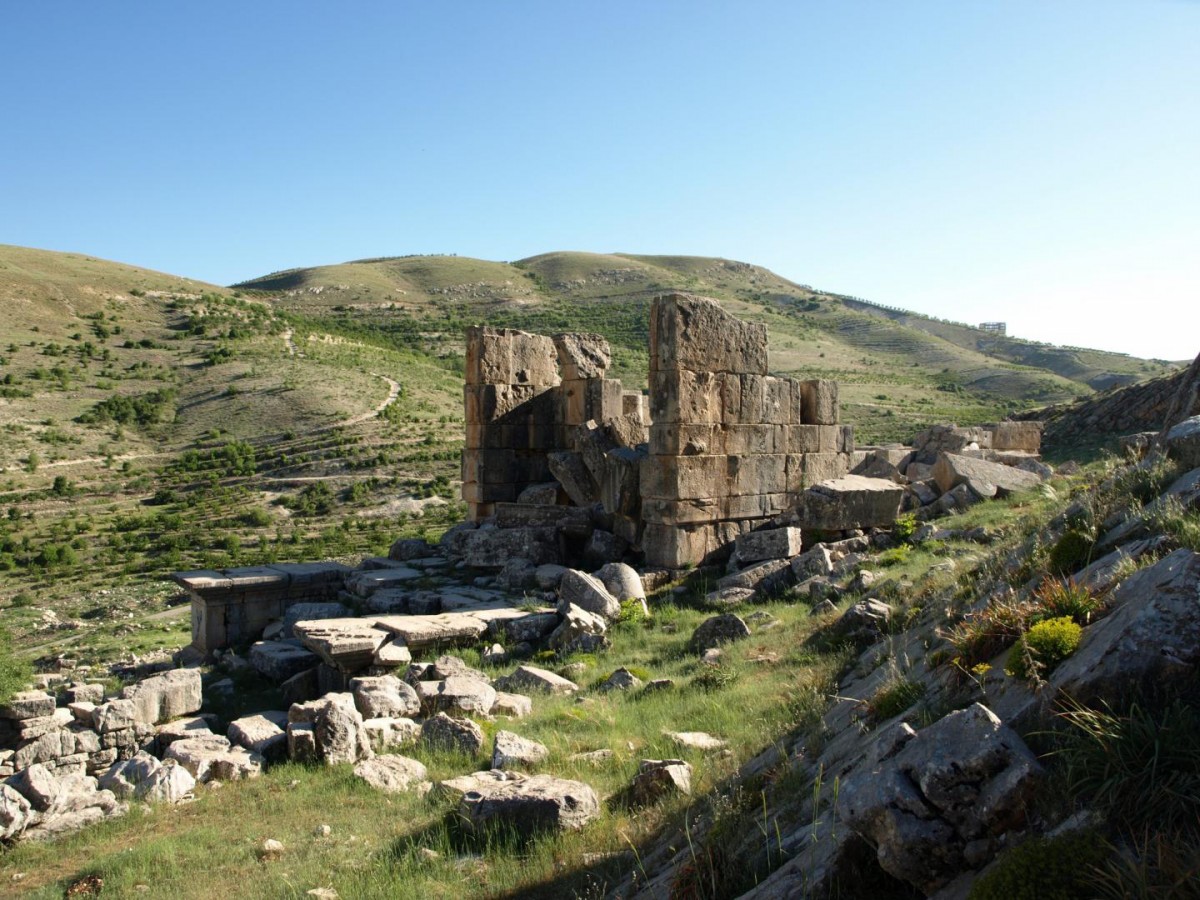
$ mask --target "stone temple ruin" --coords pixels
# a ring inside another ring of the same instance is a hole
[[[609,647],[608,627],[627,612],[648,614],[647,593],[699,565],[717,579],[704,604],[723,611],[786,591],[828,612],[847,579],[869,585],[860,563],[871,548],[892,545],[888,530],[902,510],[929,520],[994,496],[1034,488],[1049,471],[1038,459],[1040,428],[1024,421],[969,428],[935,424],[908,446],[855,448],[852,428],[840,424],[836,383],[769,376],[765,327],[731,318],[713,300],[668,293],[651,305],[649,396],[606,377],[611,352],[603,337],[584,334],[541,336],[479,326],[468,331],[463,492],[471,515],[432,545],[420,538],[397,539],[386,557],[368,557],[354,567],[327,561],[173,573],[191,598],[192,643],[174,660],[186,668],[160,672],[111,694],[103,684],[72,683],[57,697],[45,690],[21,691],[0,716],[0,841],[55,834],[125,812],[134,800],[184,801],[198,783],[252,778],[277,759],[355,763],[355,774],[376,786],[402,790],[426,780],[425,766],[390,751],[414,743],[481,753],[486,736],[472,716],[522,717],[532,711],[535,694],[576,692],[581,688],[560,674],[521,662],[547,651],[560,656]],[[600,802],[588,784],[544,775],[481,771],[442,781],[473,828],[502,813],[515,828],[552,808],[558,827],[575,828],[599,814]],[[237,689],[231,678],[201,677],[204,660],[228,674],[251,670],[277,686],[281,705],[224,723],[202,709],[205,700]],[[689,781],[686,762],[644,759],[630,796],[649,797]],[[746,621],[725,611],[701,623],[687,645],[700,653],[751,634]],[[547,748],[509,731],[494,734],[493,770],[543,759]],[[889,607],[870,598],[849,608],[834,628],[875,638]],[[497,679],[444,652],[457,646],[479,646],[484,663],[517,667]],[[611,687],[626,688],[638,680],[624,668],[610,676]],[[945,535],[929,523],[912,540]]]
[[[797,380],[769,375],[766,327],[740,321],[722,311],[715,301],[683,294],[657,296],[651,309],[649,396],[625,390],[619,381],[604,377],[611,357],[606,339],[592,334],[538,335],[479,326],[467,332],[466,443],[463,459],[463,495],[475,523],[493,517],[500,528],[549,522],[559,514],[551,508],[563,500],[583,509],[600,503],[599,526],[619,542],[617,549],[640,552],[648,566],[676,569],[713,559],[745,533],[792,508],[804,488],[849,473],[854,446],[853,427],[840,424],[837,383],[829,380]]]

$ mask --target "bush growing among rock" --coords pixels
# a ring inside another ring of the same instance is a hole
[[[1046,673],[1078,649],[1083,629],[1070,617],[1064,616],[1037,622],[1018,642],[1009,657],[1009,669],[1015,677],[1029,679]]]

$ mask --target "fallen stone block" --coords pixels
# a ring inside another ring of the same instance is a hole
[[[691,765],[684,760],[674,759],[663,760],[645,759],[640,762],[639,772],[632,781],[629,790],[630,802],[636,806],[645,805],[656,802],[664,797],[675,794],[691,795],[690,779],[692,771]]]
[[[419,761],[396,755],[388,755],[361,761],[354,766],[354,775],[364,781],[373,788],[388,793],[401,793],[428,783],[428,773],[425,766]]]
[[[479,833],[494,827],[513,831],[523,836],[530,836],[543,831],[576,831],[600,815],[600,803],[595,791],[585,783],[542,774],[490,784],[481,781],[475,788],[463,794],[459,802],[458,812],[466,828]]]
[[[183,767],[200,783],[216,780],[224,782],[256,777],[261,774],[264,761],[262,757],[241,747],[233,747],[225,737],[213,735],[206,737],[187,738],[173,742],[167,750],[167,758],[176,760]]]
[[[579,688],[577,684],[552,672],[534,666],[522,665],[509,675],[496,680],[495,687],[499,690],[512,693],[535,692],[561,694],[578,692]]]
[[[315,654],[303,647],[293,643],[276,641],[259,641],[251,646],[248,656],[249,662],[259,674],[277,683],[283,682],[301,672],[315,667],[320,660]]]
[[[610,621],[615,619],[620,613],[620,601],[610,593],[599,578],[579,571],[568,569],[561,579],[559,587],[559,613],[563,613],[572,605],[601,616]]]
[[[803,493],[797,506],[797,515],[803,527],[829,531],[876,527],[889,527],[894,524],[905,492],[903,487],[889,480],[869,478],[855,475],[846,476],[822,482],[809,488]]]
[[[484,744],[484,735],[481,728],[470,719],[450,716],[442,711],[424,721],[422,727],[421,742],[434,749],[455,751],[470,755],[478,754],[482,749]]]
[[[739,536],[735,543],[735,556],[742,564],[764,560],[789,559],[802,551],[802,537],[800,528],[790,527],[783,527],[753,531]]]
[[[286,729],[289,714],[283,711],[267,711],[262,713],[242,717],[231,722],[227,731],[227,736],[231,744],[242,747],[261,756],[268,762],[283,760],[287,755],[287,740]]]
[[[544,761],[549,756],[549,750],[544,745],[532,740],[524,738],[512,732],[502,730],[495,733],[491,765],[493,769],[508,769],[532,766]]]
[[[420,711],[420,701],[414,688],[392,675],[370,677],[358,677],[351,679],[349,686],[357,709],[364,719],[406,717],[417,715]]]
[[[934,467],[934,477],[940,489],[945,493],[963,484],[982,487],[977,493],[987,494],[987,489],[980,486],[990,484],[1003,496],[1012,493],[1033,488],[1042,483],[1042,479],[1036,474],[985,460],[949,453],[940,453]]]

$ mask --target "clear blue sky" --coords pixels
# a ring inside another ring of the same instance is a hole
[[[1192,358],[1200,346],[1200,4],[1186,0],[1022,0],[699,2],[242,2],[3,3],[3,111],[0,115],[0,242],[93,254],[225,284],[279,269],[381,255],[443,252],[505,260],[557,249],[717,255],[759,263],[802,283],[963,321],[1006,320],[1017,336],[1171,358]]]

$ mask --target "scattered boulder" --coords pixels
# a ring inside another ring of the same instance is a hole
[[[697,627],[691,638],[691,647],[698,652],[727,643],[734,642],[749,637],[752,632],[741,618],[731,613],[727,613],[708,618]]]
[[[884,602],[871,598],[853,604],[831,627],[831,632],[856,644],[872,643],[885,633],[891,618],[891,608]]]
[[[397,561],[408,561],[416,559],[423,559],[440,555],[439,549],[427,543],[423,538],[403,538],[397,540],[392,544],[388,554],[389,559]]]
[[[418,761],[403,756],[387,755],[361,761],[354,766],[354,775],[366,782],[370,787],[389,793],[400,793],[422,784],[428,784],[428,775],[426,767]]]
[[[1200,468],[1200,416],[1194,416],[1180,422],[1168,431],[1165,441],[1165,447],[1168,457],[1177,461],[1183,471]]]
[[[599,798],[590,786],[582,782],[558,778],[548,775],[536,775],[516,779],[480,784],[476,789],[465,792],[459,802],[459,816],[471,831],[481,832],[491,827],[502,827],[527,837],[542,831],[575,831],[600,815]]]
[[[681,747],[688,749],[708,752],[722,750],[728,747],[728,742],[715,737],[705,732],[666,732],[665,736]]]
[[[535,570],[535,581],[539,589],[546,591],[557,591],[563,576],[567,571],[566,567],[552,563],[540,565]]]
[[[318,702],[320,706],[313,721],[313,728],[318,758],[330,765],[341,763],[351,763],[374,756],[369,736],[363,724],[363,718],[354,705],[328,699]]]
[[[607,591],[619,601],[641,600],[645,608],[646,593],[640,576],[635,569],[627,564],[619,562],[609,562],[596,571],[595,576],[603,585]]]
[[[609,642],[606,636],[607,627],[606,618],[571,604],[561,613],[561,621],[549,637],[548,642],[550,648],[564,654],[574,652],[593,652],[607,647]]]
[[[564,574],[559,584],[559,612],[565,612],[572,605],[601,616],[610,621],[615,619],[620,613],[620,601],[607,590],[604,584],[599,578],[569,568]]]
[[[964,868],[967,844],[978,863],[990,856],[985,843],[1023,825],[1027,806],[1043,773],[1034,755],[1015,732],[1004,726],[990,710],[978,703],[955,712],[917,733],[903,723],[879,738],[875,758],[842,782],[838,813],[845,823],[876,846],[879,865],[887,872],[930,895]]]
[[[411,686],[392,675],[369,677],[359,677],[351,679],[350,686],[356,708],[364,719],[406,717],[414,716],[420,713],[421,705],[417,693]]]
[[[492,769],[507,769],[532,766],[545,760],[549,754],[548,749],[542,744],[502,729],[495,734],[492,758]]]
[[[422,726],[421,743],[436,749],[449,750],[475,756],[482,750],[484,743],[484,735],[479,725],[469,719],[452,717],[444,713],[438,713],[425,721]]]
[[[606,692],[614,690],[634,690],[643,686],[643,681],[632,673],[625,666],[616,670],[598,686],[598,690]]]
[[[639,772],[632,781],[629,790],[630,801],[634,805],[646,805],[673,794],[691,795],[691,765],[684,760],[674,759],[663,760],[645,759],[640,762]]]
[[[532,713],[532,700],[527,696],[497,690],[495,703],[490,711],[492,715],[505,715],[515,718],[524,718]]]
[[[550,671],[529,665],[521,665],[512,674],[496,680],[495,687],[499,690],[519,693],[524,691],[560,694],[577,692],[579,688],[577,684]]]
[[[487,681],[465,675],[452,675],[439,682],[422,682],[422,709],[427,714],[439,711],[458,711],[488,716],[495,704],[497,692]],[[426,692],[426,686],[432,689]]]

